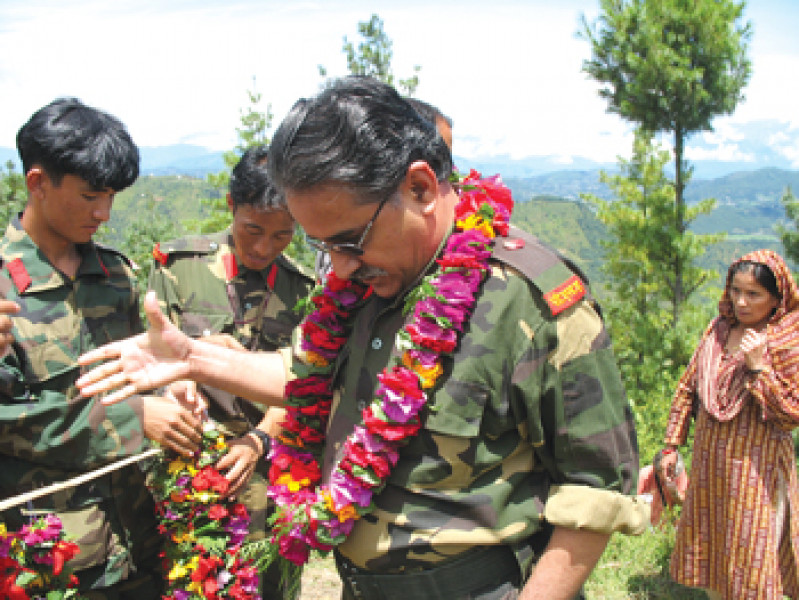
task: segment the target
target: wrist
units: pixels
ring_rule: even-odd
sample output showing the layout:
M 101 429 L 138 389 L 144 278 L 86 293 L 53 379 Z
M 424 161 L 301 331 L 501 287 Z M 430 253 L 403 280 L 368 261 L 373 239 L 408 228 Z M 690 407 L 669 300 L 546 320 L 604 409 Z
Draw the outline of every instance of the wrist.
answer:
M 261 455 L 266 457 L 271 447 L 271 440 L 268 434 L 261 430 L 257 428 L 252 428 L 248 433 L 249 436 L 257 440 L 260 445 L 261 449 Z

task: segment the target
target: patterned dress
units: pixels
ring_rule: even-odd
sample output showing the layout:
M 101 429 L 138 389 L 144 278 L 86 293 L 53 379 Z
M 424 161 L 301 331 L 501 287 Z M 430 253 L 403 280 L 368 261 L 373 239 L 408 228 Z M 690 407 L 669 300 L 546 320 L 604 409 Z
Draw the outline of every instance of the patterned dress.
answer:
M 681 445 L 686 439 L 691 417 L 696 417 L 694 449 L 690 480 L 671 563 L 671 575 L 680 584 L 712 590 L 731 600 L 799 598 L 799 522 L 792 517 L 799 506 L 799 489 L 791 430 L 799 424 L 799 400 L 796 386 L 797 364 L 796 332 L 799 324 L 795 313 L 799 300 L 794 283 L 777 254 L 761 251 L 742 258 L 767 264 L 776 275 L 783 303 L 767 326 L 766 368 L 759 372 L 749 371 L 742 351 L 728 353 L 723 349 L 734 321 L 727 291 L 720 305 L 720 315 L 709 326 L 677 388 L 666 433 L 666 444 Z

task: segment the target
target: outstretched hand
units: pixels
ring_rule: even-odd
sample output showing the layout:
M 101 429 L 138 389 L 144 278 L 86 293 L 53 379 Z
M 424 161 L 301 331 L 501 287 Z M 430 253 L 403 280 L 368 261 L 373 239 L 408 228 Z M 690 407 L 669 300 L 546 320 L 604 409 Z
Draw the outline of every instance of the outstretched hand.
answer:
M 187 358 L 189 354 L 191 340 L 169 321 L 160 311 L 155 293 L 151 291 L 145 296 L 144 307 L 149 326 L 147 332 L 102 346 L 79 357 L 78 364 L 86 366 L 99 361 L 108 361 L 92 369 L 80 377 L 76 383 L 83 396 L 90 396 L 101 393 L 109 393 L 101 399 L 104 404 L 113 404 L 138 393 L 146 392 L 180 379 L 188 379 L 189 365 Z

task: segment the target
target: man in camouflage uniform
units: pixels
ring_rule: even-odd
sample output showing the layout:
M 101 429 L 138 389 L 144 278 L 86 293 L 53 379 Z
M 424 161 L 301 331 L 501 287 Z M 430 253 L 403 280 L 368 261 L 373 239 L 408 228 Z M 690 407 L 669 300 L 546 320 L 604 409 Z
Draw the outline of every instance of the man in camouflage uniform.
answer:
M 285 206 L 285 200 L 270 183 L 266 170 L 267 146 L 257 146 L 247 150 L 232 171 L 227 202 L 233 217 L 231 228 L 216 234 L 189 237 L 158 245 L 154 249 L 155 265 L 148 286 L 157 293 L 160 305 L 173 323 L 190 337 L 230 335 L 234 345 L 253 351 L 275 350 L 290 344 L 291 334 L 300 321 L 300 314 L 293 310 L 298 301 L 307 296 L 314 281 L 282 253 L 290 242 L 294 232 L 294 221 Z M 268 449 L 268 436 L 277 434 L 285 412 L 277 407 L 268 410 L 218 389 L 203 387 L 201 391 L 209 403 L 209 414 L 233 440 L 229 441 L 230 451 L 218 464 L 231 481 L 231 491 L 247 508 L 251 517 L 249 541 L 263 539 L 266 532 L 268 464 L 262 457 Z M 285 596 L 280 584 L 280 565 L 275 563 L 262 575 L 261 595 L 266 600 L 281 599 Z
M 374 510 L 357 521 L 348 539 L 335 550 L 345 598 L 379 600 L 524 599 L 568 600 L 577 596 L 613 532 L 640 533 L 646 529 L 649 509 L 635 499 L 638 458 L 634 421 L 600 314 L 582 276 L 534 238 L 512 228 L 510 237 L 496 239 L 489 275 L 478 294 L 476 307 L 453 355 L 430 391 L 421 431 L 407 443 L 382 492 L 373 499 Z M 458 196 L 450 183 L 451 155 L 442 139 L 391 87 L 371 79 L 354 77 L 332 82 L 316 98 L 296 104 L 273 136 L 268 169 L 276 185 L 285 192 L 289 208 L 316 247 L 330 252 L 336 275 L 369 283 L 374 293 L 356 315 L 352 334 L 334 364 L 335 395 L 327 435 L 323 474 L 338 460 L 343 440 L 361 420 L 361 409 L 373 400 L 378 373 L 390 363 L 396 333 L 406 320 L 401 311 L 407 294 L 435 264 L 452 229 Z M 275 373 L 281 361 L 277 355 L 237 364 L 226 350 L 175 338 L 149 302 L 148 315 L 153 325 L 148 334 L 93 352 L 83 360 L 121 357 L 78 382 L 86 392 L 130 383 L 130 390 L 184 373 L 277 403 L 282 393 Z M 161 371 L 137 369 L 138 359 L 160 360 Z
M 120 121 L 72 99 L 60 99 L 37 111 L 18 133 L 17 142 L 28 189 L 28 202 L 22 214 L 13 219 L 0 243 L 0 294 L 21 308 L 11 319 L 14 342 L 0 364 L 0 496 L 5 498 L 67 479 L 145 450 L 148 436 L 186 455 L 197 449 L 201 436 L 200 422 L 188 411 L 161 398 L 132 398 L 129 403 L 107 406 L 80 396 L 73 384 L 80 374 L 76 359 L 82 352 L 141 331 L 134 275 L 126 258 L 117 252 L 91 242 L 97 227 L 109 218 L 114 194 L 132 183 L 138 174 L 138 151 Z M 52 494 L 0 515 L 9 528 L 18 528 L 29 514 L 54 513 L 61 518 L 66 535 L 79 545 L 80 553 L 71 563 L 80 581 L 79 588 L 87 599 L 160 599 L 162 579 L 159 569 L 160 536 L 156 530 L 153 504 L 141 471 L 135 464 Z

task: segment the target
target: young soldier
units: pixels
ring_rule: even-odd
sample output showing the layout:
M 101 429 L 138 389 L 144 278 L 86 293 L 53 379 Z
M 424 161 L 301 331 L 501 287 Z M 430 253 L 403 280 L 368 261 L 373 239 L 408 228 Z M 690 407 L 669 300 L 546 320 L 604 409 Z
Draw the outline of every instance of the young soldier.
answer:
M 227 344 L 254 351 L 275 350 L 289 345 L 292 331 L 299 324 L 300 314 L 292 309 L 310 290 L 314 281 L 282 253 L 292 239 L 295 224 L 285 205 L 285 198 L 271 185 L 266 170 L 267 146 L 257 146 L 247 150 L 232 171 L 227 202 L 233 217 L 231 228 L 216 234 L 189 237 L 158 245 L 154 248 L 155 266 L 148 284 L 157 294 L 163 310 L 182 331 L 192 337 L 228 335 Z M 262 539 L 266 531 L 268 462 L 261 459 L 269 449 L 269 436 L 278 434 L 284 411 L 275 407 L 264 413 L 264 408 L 220 390 L 204 387 L 202 391 L 208 402 L 210 416 L 222 426 L 226 433 L 237 438 L 229 442 L 230 452 L 217 464 L 231 482 L 231 492 L 247 507 L 251 517 L 249 541 Z M 265 600 L 282 599 L 285 595 L 279 584 L 279 565 L 275 563 L 262 577 L 262 596 Z
M 7 497 L 57 482 L 142 451 L 150 437 L 175 450 L 190 454 L 201 439 L 200 422 L 191 413 L 162 398 L 132 398 L 130 403 L 108 406 L 80 396 L 73 384 L 80 374 L 76 359 L 83 351 L 141 332 L 135 278 L 128 262 L 120 253 L 91 242 L 95 232 L 109 217 L 115 193 L 131 185 L 138 175 L 139 152 L 120 121 L 75 99 L 59 99 L 37 111 L 18 133 L 17 142 L 29 194 L 23 213 L 11 221 L 0 243 L 0 295 L 17 304 L 20 310 L 10 315 L 14 343 L 0 365 L 0 496 Z M 79 544 L 80 552 L 72 562 L 84 596 L 91 599 L 159 599 L 162 577 L 158 571 L 160 536 L 156 530 L 153 504 L 140 469 L 135 464 L 35 501 L 32 506 L 0 515 L 9 526 L 19 525 L 27 513 L 55 513 L 61 518 L 66 534 Z

